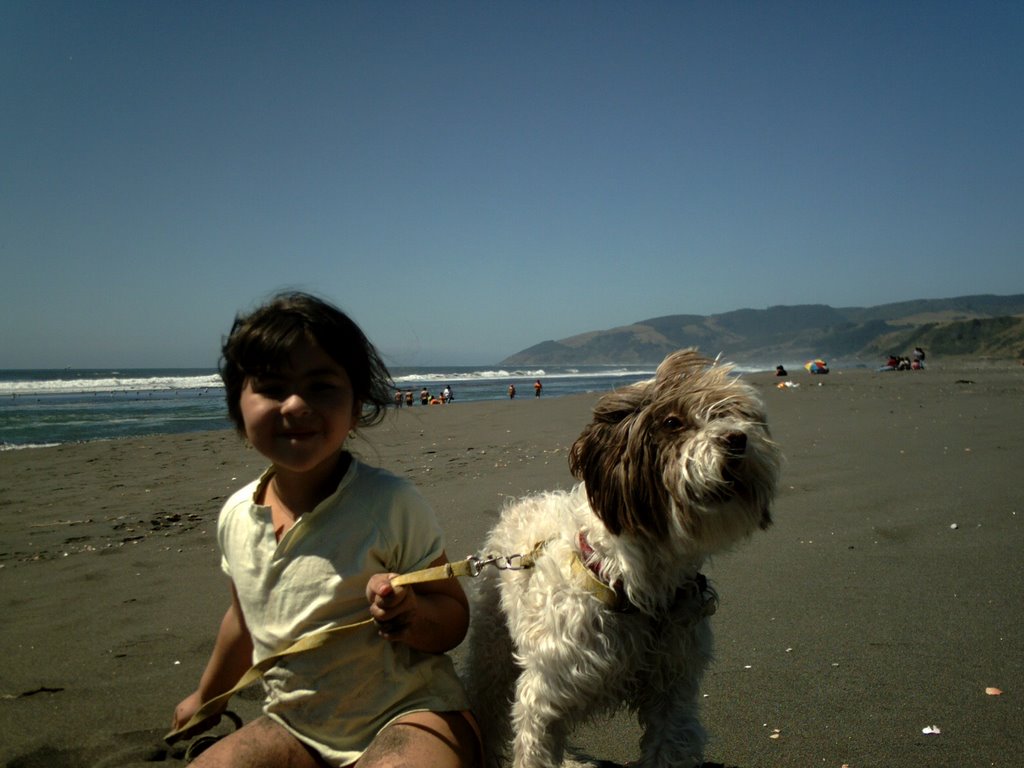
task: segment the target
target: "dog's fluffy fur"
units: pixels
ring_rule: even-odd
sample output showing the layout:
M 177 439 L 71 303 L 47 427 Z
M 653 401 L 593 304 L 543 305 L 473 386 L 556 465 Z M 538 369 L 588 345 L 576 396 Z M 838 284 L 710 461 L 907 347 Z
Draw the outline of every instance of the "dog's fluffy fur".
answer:
M 707 618 L 717 599 L 698 572 L 705 560 L 771 523 L 769 508 L 775 493 L 781 454 L 769 434 L 761 405 L 752 388 L 730 373 L 730 367 L 703 358 L 691 349 L 666 357 L 653 379 L 606 394 L 596 405 L 592 420 L 570 450 L 570 468 L 580 482 L 572 491 L 543 493 L 505 508 L 482 553 L 508 555 L 536 550 L 535 566 L 521 570 L 484 569 L 473 585 L 473 620 L 466 675 L 474 710 L 480 719 L 489 766 L 498 766 L 511 758 L 514 768 L 553 768 L 561 763 L 568 734 L 590 716 L 627 706 L 635 710 L 644 729 L 639 766 L 698 766 L 701 762 L 706 737 L 697 715 L 698 684 L 711 657 L 711 632 Z M 599 601 L 569 565 L 575 556 L 621 597 L 621 605 L 611 607 Z

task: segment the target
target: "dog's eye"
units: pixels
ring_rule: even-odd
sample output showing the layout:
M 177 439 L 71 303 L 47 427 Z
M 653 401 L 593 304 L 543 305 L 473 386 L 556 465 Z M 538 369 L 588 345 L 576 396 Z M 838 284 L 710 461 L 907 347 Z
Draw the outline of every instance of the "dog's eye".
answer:
M 675 431 L 684 428 L 684 423 L 680 418 L 674 415 L 670 415 L 664 419 L 663 426 L 667 429 Z

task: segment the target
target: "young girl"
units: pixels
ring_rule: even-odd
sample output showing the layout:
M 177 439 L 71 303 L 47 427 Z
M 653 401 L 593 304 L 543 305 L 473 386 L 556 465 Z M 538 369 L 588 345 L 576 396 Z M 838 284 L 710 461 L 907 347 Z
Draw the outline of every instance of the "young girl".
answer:
M 390 584 L 395 575 L 447 562 L 441 531 L 430 508 L 409 482 L 361 462 L 343 448 L 352 430 L 379 422 L 390 400 L 389 373 L 363 332 L 340 310 L 307 294 L 282 294 L 247 316 L 238 316 L 224 345 L 221 367 L 229 413 L 238 430 L 271 464 L 260 478 L 235 493 L 222 508 L 217 526 L 223 569 L 231 580 L 231 600 L 198 688 L 176 706 L 172 727 L 181 728 L 206 700 L 231 689 L 249 667 L 311 633 L 372 617 L 376 622 L 342 632 L 320 647 L 286 657 L 264 673 L 264 715 L 207 749 L 193 764 L 202 768 L 217 766 L 467 766 L 477 763 L 479 751 L 476 726 L 447 652 L 462 640 L 468 627 L 468 602 L 456 578 L 401 587 Z

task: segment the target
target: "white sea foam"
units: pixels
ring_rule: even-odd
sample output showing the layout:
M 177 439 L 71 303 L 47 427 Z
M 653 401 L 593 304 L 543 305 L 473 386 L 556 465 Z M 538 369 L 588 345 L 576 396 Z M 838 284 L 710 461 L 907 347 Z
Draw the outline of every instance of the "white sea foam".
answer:
M 77 395 L 95 393 L 136 392 L 222 388 L 222 383 L 219 375 L 188 376 L 120 377 L 0 381 L 0 395 L 6 396 L 41 395 L 58 395 L 62 394 Z
M 52 442 L 47 443 L 16 444 L 4 443 L 0 443 L 0 452 L 5 451 L 23 450 L 27 449 L 57 447 L 61 443 Z
M 542 368 L 536 369 L 487 369 L 474 371 L 444 372 L 430 372 L 422 371 L 414 373 L 397 375 L 393 378 L 396 384 L 424 382 L 469 382 L 480 381 L 541 378 L 546 379 L 577 379 L 581 377 L 594 378 L 611 378 L 615 377 L 653 375 L 653 370 L 642 370 L 626 368 L 605 369 L 581 373 L 579 369 L 572 368 L 559 371 L 548 371 Z

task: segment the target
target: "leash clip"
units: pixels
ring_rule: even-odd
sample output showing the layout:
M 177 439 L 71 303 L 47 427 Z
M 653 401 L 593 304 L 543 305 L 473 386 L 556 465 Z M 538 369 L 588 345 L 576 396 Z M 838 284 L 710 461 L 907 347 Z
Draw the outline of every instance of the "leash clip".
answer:
M 472 555 L 466 558 L 469 574 L 472 578 L 478 576 L 483 568 L 490 565 L 499 570 L 522 570 L 531 567 L 532 563 L 528 562 L 524 554 L 501 555 L 493 554 L 483 558 Z

